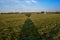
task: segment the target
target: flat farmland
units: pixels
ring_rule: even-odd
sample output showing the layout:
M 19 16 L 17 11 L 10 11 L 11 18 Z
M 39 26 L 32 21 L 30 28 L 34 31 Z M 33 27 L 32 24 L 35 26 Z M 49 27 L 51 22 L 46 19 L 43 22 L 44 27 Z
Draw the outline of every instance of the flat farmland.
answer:
M 19 36 L 21 32 L 22 29 L 21 29 L 25 23 L 26 20 L 29 19 L 34 23 L 35 27 L 36 28 L 38 33 L 41 35 L 42 39 L 42 40 L 59 40 L 60 38 L 60 14 L 41 14 L 31 13 L 31 16 L 29 17 L 24 14 L 0 14 L 0 39 L 3 40 L 15 40 L 13 39 L 18 40 L 19 40 L 20 36 Z M 28 21 L 26 25 L 29 23 Z M 29 26 L 28 25 L 28 27 L 29 27 Z M 12 37 L 12 35 L 13 35 L 13 36 Z M 50 39 L 49 38 L 50 36 Z M 40 39 L 39 38 L 39 40 L 40 40 Z

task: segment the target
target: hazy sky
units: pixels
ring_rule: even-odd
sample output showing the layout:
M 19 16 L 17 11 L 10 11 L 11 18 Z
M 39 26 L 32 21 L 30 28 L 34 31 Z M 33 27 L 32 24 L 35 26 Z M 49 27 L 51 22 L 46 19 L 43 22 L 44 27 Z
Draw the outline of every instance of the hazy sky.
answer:
M 47 11 L 60 11 L 60 0 L 0 0 L 0 12 L 34 12 Z

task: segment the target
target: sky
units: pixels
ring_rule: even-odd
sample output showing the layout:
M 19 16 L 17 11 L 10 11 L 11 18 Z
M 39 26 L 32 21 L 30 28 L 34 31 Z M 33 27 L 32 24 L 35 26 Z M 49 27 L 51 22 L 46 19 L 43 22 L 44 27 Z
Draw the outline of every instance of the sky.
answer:
M 0 0 L 0 12 L 36 12 L 47 11 L 52 12 L 56 11 L 60 12 L 60 0 Z

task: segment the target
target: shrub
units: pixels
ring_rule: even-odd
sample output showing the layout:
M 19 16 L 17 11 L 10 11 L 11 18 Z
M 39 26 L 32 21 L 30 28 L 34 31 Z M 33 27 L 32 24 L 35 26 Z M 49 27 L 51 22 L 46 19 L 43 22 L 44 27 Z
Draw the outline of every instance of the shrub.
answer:
M 29 17 L 31 16 L 31 13 L 26 13 L 25 15 Z

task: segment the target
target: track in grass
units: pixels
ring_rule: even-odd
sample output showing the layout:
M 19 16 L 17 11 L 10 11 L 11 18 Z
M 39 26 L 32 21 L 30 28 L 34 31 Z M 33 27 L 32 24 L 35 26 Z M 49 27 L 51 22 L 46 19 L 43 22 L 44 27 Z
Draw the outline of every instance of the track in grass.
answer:
M 22 28 L 22 30 L 20 36 L 20 40 L 40 40 L 41 38 L 34 24 L 31 19 L 27 19 L 25 22 L 25 23 Z

